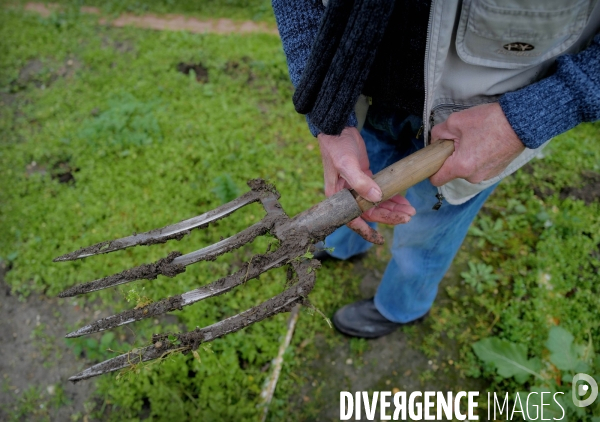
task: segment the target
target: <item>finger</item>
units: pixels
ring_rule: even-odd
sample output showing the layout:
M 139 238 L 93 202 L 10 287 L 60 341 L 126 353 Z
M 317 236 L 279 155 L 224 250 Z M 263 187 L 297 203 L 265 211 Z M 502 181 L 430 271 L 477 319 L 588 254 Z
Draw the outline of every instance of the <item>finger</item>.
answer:
M 374 222 L 382 223 L 392 225 L 404 224 L 409 222 L 412 216 L 408 214 L 401 211 L 391 211 L 383 208 L 374 208 L 368 211 L 361 216 L 364 220 Z
M 415 208 L 410 205 L 402 204 L 394 204 L 396 203 L 386 201 L 386 202 L 379 204 L 375 209 L 384 209 L 391 212 L 402 213 L 406 214 L 409 216 L 415 216 L 416 212 Z
M 346 181 L 346 180 L 339 176 L 336 185 L 336 192 L 345 188 L 351 189 L 351 188 Z
M 351 221 L 346 225 L 362 237 L 369 242 L 380 245 L 384 245 L 385 240 L 381 234 L 367 224 L 363 219 L 359 217 Z
M 385 207 L 387 209 L 399 211 L 402 210 L 411 215 L 411 216 L 416 214 L 416 210 L 404 196 L 400 195 L 395 195 L 377 206 L 381 207 Z M 391 205 L 394 208 L 390 208 Z
M 334 166 L 324 166 L 324 173 L 325 195 L 328 197 L 332 195 L 338 191 L 337 184 L 339 177 L 338 173 L 332 167 Z
M 431 130 L 431 143 L 439 142 L 442 140 L 448 140 L 446 139 L 455 140 L 458 134 L 451 131 L 448 124 L 447 120 L 434 126 Z
M 364 198 L 375 203 L 381 201 L 382 196 L 382 192 L 377 183 L 361 170 L 358 160 L 354 157 L 344 157 L 339 164 L 338 168 L 341 175 L 356 192 Z
M 393 212 L 403 212 L 411 216 L 416 215 L 416 210 L 410 203 L 406 198 L 400 195 L 395 195 L 389 199 L 379 204 L 378 204 L 376 208 L 381 208 L 386 209 Z
M 392 201 L 388 200 L 371 209 L 365 212 L 367 215 L 371 215 L 376 210 L 385 210 L 394 213 L 402 213 L 408 215 L 409 217 L 415 215 L 417 210 L 409 204 L 398 204 Z

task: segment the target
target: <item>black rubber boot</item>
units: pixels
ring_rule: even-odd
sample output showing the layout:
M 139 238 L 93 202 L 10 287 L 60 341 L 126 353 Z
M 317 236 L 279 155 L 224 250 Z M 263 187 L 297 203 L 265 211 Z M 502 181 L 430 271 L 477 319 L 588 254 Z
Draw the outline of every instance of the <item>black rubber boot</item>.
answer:
M 339 309 L 333 316 L 333 324 L 339 331 L 349 336 L 365 338 L 377 338 L 391 333 L 401 326 L 406 324 L 392 322 L 387 319 L 376 309 L 373 298 L 359 301 L 345 306 Z M 427 314 L 415 321 L 411 321 L 409 324 L 421 321 Z

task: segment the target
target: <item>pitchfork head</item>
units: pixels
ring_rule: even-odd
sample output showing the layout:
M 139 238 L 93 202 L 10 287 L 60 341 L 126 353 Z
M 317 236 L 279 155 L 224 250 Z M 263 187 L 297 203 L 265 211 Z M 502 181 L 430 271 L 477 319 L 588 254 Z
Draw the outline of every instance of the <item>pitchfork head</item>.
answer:
M 225 293 L 268 270 L 289 264 L 297 276 L 286 290 L 257 306 L 214 324 L 185 333 L 179 333 L 169 336 L 162 334 L 155 335 L 149 346 L 131 351 L 93 366 L 70 378 L 74 382 L 117 370 L 143 362 L 164 357 L 175 352 L 188 352 L 197 349 L 201 343 L 205 343 L 281 312 L 289 311 L 294 305 L 304 302 L 314 286 L 315 278 L 314 270 L 321 264 L 317 260 L 297 258 L 314 248 L 313 244 L 322 239 L 340 225 L 361 214 L 353 196 L 347 191 L 342 191 L 292 219 L 285 214 L 278 200 L 280 196 L 275 187 L 260 179 L 253 179 L 247 183 L 251 190 L 240 197 L 211 211 L 176 224 L 115 240 L 102 242 L 59 257 L 53 261 L 68 261 L 111 252 L 135 246 L 163 243 L 173 239 L 180 239 L 195 229 L 201 229 L 251 203 L 260 202 L 267 213 L 263 219 L 239 233 L 199 250 L 183 255 L 176 251 L 153 263 L 141 265 L 107 277 L 74 286 L 60 293 L 58 297 L 68 297 L 87 293 L 142 279 L 155 279 L 159 275 L 173 277 L 185 271 L 187 266 L 200 261 L 214 260 L 218 256 L 253 241 L 256 237 L 270 233 L 280 240 L 280 245 L 275 251 L 255 256 L 234 273 L 191 291 L 157 301 L 148 305 L 103 318 L 68 334 L 69 338 L 95 333 L 176 310 L 204 299 Z

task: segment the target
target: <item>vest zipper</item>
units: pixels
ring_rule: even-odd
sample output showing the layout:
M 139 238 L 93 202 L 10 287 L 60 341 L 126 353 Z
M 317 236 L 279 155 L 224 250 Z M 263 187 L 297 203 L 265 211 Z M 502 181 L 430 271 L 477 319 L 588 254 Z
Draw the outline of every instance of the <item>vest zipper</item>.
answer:
M 430 142 L 429 136 L 429 132 L 433 124 L 433 108 L 431 111 L 430 116 L 427 115 L 428 103 L 428 84 L 429 62 L 432 26 L 433 17 L 436 1 L 432 0 L 430 7 L 425 53 L 424 90 L 425 98 L 423 116 L 423 126 L 426 126 L 423 134 L 424 138 L 424 147 Z M 437 211 L 441 208 L 444 198 L 440 187 L 437 187 L 438 192 L 436 195 L 437 201 L 432 209 Z M 427 125 L 427 120 L 429 117 L 429 125 Z
M 429 20 L 428 19 L 427 35 L 425 52 L 424 69 L 424 93 L 425 99 L 424 103 L 423 120 L 423 125 L 425 126 L 424 137 L 424 146 L 427 146 L 429 138 L 429 127 L 427 127 L 427 123 L 428 95 L 428 83 L 429 61 L 431 38 L 433 15 L 434 10 L 435 6 L 435 0 L 432 0 L 430 7 Z

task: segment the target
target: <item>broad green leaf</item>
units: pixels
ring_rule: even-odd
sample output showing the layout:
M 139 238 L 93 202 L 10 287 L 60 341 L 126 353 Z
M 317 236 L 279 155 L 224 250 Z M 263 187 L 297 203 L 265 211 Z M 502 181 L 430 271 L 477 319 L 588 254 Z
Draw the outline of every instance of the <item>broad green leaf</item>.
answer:
M 514 377 L 516 381 L 522 384 L 532 375 L 538 378 L 542 378 L 538 373 L 541 367 L 541 361 L 537 358 L 527 359 L 527 346 L 514 343 L 494 337 L 489 337 L 473 344 L 473 349 L 476 355 L 483 361 L 494 365 L 499 375 L 505 378 Z
M 573 342 L 574 338 L 573 335 L 563 328 L 558 326 L 550 328 L 549 337 L 546 343 L 546 346 L 551 353 L 550 358 L 551 362 L 560 370 L 569 371 L 575 370 L 579 362 L 577 351 Z
M 568 373 L 564 373 L 562 377 L 562 382 L 567 383 L 571 383 L 573 379 L 573 375 Z
M 579 373 L 586 373 L 590 371 L 590 366 L 586 363 L 582 361 L 578 361 L 577 364 L 574 369 L 574 372 Z

